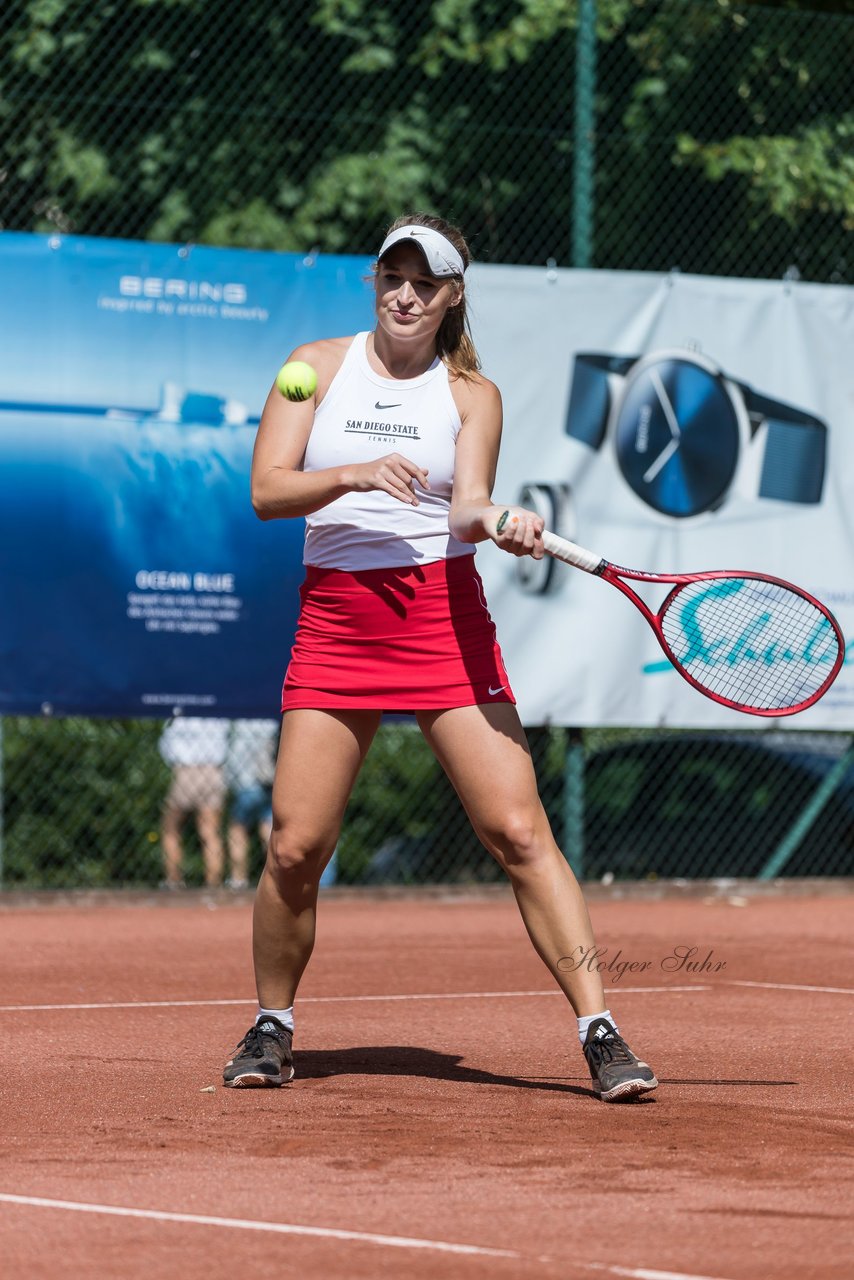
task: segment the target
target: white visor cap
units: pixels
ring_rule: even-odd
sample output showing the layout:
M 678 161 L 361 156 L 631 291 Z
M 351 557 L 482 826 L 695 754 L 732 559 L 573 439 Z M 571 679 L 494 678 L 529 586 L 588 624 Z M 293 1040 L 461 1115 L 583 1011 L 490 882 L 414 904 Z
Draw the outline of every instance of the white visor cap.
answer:
M 416 244 L 423 254 L 431 274 L 436 277 L 464 276 L 465 264 L 459 252 L 447 238 L 434 229 L 415 224 L 401 227 L 390 233 L 382 244 L 378 254 L 378 261 L 390 249 L 397 244 L 406 241 Z

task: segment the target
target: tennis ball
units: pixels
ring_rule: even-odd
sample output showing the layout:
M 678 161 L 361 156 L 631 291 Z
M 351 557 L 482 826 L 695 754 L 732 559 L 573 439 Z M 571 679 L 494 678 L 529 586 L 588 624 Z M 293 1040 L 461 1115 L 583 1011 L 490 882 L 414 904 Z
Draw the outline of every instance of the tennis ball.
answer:
M 276 376 L 275 382 L 278 389 L 287 400 L 294 402 L 301 402 L 307 400 L 313 395 L 317 385 L 317 375 L 314 369 L 308 364 L 302 361 L 289 361 L 283 365 Z

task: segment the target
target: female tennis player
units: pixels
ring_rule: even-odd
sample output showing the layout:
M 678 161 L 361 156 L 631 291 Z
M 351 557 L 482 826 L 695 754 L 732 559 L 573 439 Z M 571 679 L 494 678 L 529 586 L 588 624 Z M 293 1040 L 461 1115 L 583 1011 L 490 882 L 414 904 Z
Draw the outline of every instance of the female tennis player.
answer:
M 290 356 L 315 368 L 319 382 L 312 398 L 293 404 L 272 388 L 262 415 L 252 465 L 252 503 L 261 520 L 306 517 L 305 574 L 297 633 L 282 695 L 283 720 L 273 797 L 273 829 L 254 907 L 253 950 L 260 1010 L 223 1072 L 227 1087 L 277 1086 L 292 1079 L 293 1000 L 314 945 L 318 881 L 334 850 L 351 789 L 385 710 L 411 713 L 452 782 L 481 841 L 506 872 L 533 945 L 572 1005 L 595 1092 L 610 1102 L 655 1089 L 655 1073 L 631 1051 L 611 1018 L 596 967 L 570 961 L 593 951 L 593 934 L 582 892 L 553 836 L 538 794 L 534 769 L 475 564 L 475 544 L 489 539 L 509 555 L 542 557 L 542 521 L 534 512 L 491 499 L 502 427 L 501 398 L 495 385 L 482 376 L 466 318 L 465 272 L 471 256 L 461 232 L 439 217 L 417 214 L 394 222 L 380 248 L 375 268 L 376 325 L 371 332 L 307 343 Z M 508 506 L 513 517 L 497 528 Z

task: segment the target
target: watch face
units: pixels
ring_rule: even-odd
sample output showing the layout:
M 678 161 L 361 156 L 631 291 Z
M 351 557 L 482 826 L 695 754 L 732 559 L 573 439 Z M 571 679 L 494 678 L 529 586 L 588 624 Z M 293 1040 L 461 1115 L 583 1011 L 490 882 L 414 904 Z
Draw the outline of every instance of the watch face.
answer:
M 716 507 L 726 494 L 737 464 L 740 444 L 739 422 L 730 396 L 720 376 L 693 360 L 669 356 L 641 362 L 629 376 L 617 412 L 614 434 L 618 463 L 628 484 L 642 500 L 659 512 L 676 518 L 688 517 Z

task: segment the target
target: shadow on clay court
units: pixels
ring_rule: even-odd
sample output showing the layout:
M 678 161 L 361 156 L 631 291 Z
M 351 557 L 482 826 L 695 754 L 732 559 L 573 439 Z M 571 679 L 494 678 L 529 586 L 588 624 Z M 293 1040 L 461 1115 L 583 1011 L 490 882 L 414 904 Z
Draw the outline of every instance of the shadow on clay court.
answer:
M 296 1051 L 294 1055 L 296 1078 L 302 1080 L 352 1075 L 407 1076 L 469 1084 L 498 1085 L 527 1089 L 573 1094 L 584 1097 L 597 1098 L 591 1088 L 566 1081 L 587 1077 L 549 1077 L 505 1075 L 463 1066 L 461 1057 L 413 1046 L 361 1046 L 337 1050 Z M 711 1078 L 705 1079 L 683 1078 L 660 1078 L 660 1084 L 674 1086 L 725 1087 L 798 1087 L 799 1081 L 778 1080 Z M 636 1104 L 656 1101 L 654 1097 L 644 1096 L 634 1100 Z
M 462 1066 L 460 1057 L 413 1046 L 368 1046 L 335 1050 L 313 1051 L 296 1051 L 294 1055 L 296 1078 L 302 1080 L 347 1075 L 407 1076 L 469 1084 L 497 1085 L 572 1094 L 596 1099 L 591 1088 L 562 1082 L 561 1078 L 504 1075 Z
M 792 1080 L 774 1080 L 723 1078 L 705 1079 L 679 1078 L 667 1078 L 659 1077 L 659 1084 L 666 1085 L 715 1086 L 720 1087 L 728 1086 L 751 1087 L 798 1087 L 801 1082 Z

